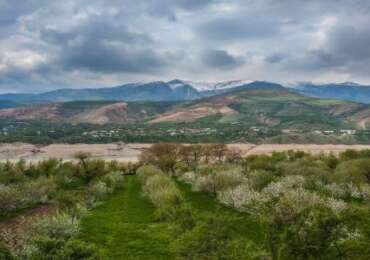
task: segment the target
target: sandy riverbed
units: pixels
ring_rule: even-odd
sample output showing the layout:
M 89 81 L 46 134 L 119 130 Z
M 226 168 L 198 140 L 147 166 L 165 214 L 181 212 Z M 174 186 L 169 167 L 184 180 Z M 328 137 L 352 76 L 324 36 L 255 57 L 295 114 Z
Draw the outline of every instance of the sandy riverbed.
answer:
M 4 161 L 8 160 L 15 161 L 20 159 L 24 159 L 28 161 L 37 161 L 49 158 L 61 158 L 65 160 L 71 160 L 77 152 L 89 152 L 95 158 L 110 160 L 116 160 L 130 162 L 137 161 L 138 157 L 142 150 L 148 148 L 152 144 L 142 143 L 120 144 L 115 143 L 107 144 L 55 144 L 44 146 L 38 146 L 30 144 L 20 143 L 15 143 L 11 144 L 0 144 L 0 161 Z M 332 152 L 337 153 L 350 149 L 360 150 L 365 149 L 370 149 L 370 145 L 340 145 L 292 144 L 264 144 L 260 145 L 246 144 L 230 144 L 229 147 L 234 147 L 240 149 L 244 155 L 261 154 L 270 154 L 274 151 L 298 150 L 316 154 L 321 152 L 326 153 Z

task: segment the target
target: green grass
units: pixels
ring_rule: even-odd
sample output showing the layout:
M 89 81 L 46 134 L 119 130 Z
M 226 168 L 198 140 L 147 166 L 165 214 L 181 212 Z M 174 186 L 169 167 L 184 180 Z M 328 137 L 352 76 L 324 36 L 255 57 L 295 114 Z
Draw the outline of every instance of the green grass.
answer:
M 124 184 L 122 188 L 118 190 L 103 204 L 92 211 L 91 214 L 83 219 L 81 225 L 81 238 L 98 246 L 102 251 L 103 259 L 174 259 L 169 249 L 170 237 L 168 228 L 166 223 L 159 223 L 155 221 L 154 214 L 155 209 L 153 205 L 142 196 L 141 187 L 139 182 L 135 176 L 129 176 L 124 179 Z
M 171 229 L 169 224 L 164 222 L 156 222 L 154 215 L 155 209 L 153 205 L 142 195 L 141 186 L 136 176 L 129 176 L 124 179 L 124 185 L 107 199 L 105 203 L 97 207 L 87 216 L 82 220 L 80 237 L 87 242 L 95 244 L 102 251 L 103 259 L 174 259 L 174 255 L 170 248 L 170 243 L 175 239 L 172 235 Z M 235 211 L 220 204 L 211 196 L 205 193 L 197 192 L 193 192 L 190 186 L 182 183 L 177 184 L 193 211 L 197 221 L 213 216 L 221 216 L 229 220 L 238 229 L 238 236 L 244 237 L 250 239 L 261 246 L 264 242 L 263 229 L 257 222 L 247 215 Z

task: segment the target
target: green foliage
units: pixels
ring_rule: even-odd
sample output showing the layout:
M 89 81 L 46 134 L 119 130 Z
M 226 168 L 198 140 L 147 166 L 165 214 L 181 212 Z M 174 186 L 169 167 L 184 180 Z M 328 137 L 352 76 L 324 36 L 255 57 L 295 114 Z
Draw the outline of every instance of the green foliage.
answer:
M 276 175 L 272 171 L 260 170 L 256 170 L 252 171 L 247 174 L 248 178 L 251 182 L 252 187 L 256 190 L 259 191 L 260 191 L 273 181 L 277 179 Z
M 31 252 L 27 257 L 27 259 L 42 260 L 96 260 L 100 259 L 98 248 L 93 245 L 88 244 L 80 240 L 75 239 L 71 239 L 67 241 L 67 242 L 61 239 L 46 237 L 38 237 L 33 240 L 33 248 Z
M 348 183 L 353 183 L 357 185 L 359 185 L 363 183 L 367 183 L 370 184 L 370 159 L 355 159 L 353 160 L 348 160 L 343 162 L 339 164 L 335 172 L 335 177 L 339 182 Z
M 14 258 L 11 253 L 9 249 L 0 241 L 0 259 L 5 260 L 13 260 Z
M 180 236 L 174 245 L 175 250 L 181 259 L 257 259 L 257 257 L 261 257 L 263 254 L 259 248 L 252 243 L 252 242 L 239 237 L 235 233 L 235 226 L 230 225 L 229 220 L 224 219 L 211 218 L 201 222 L 189 231 Z
M 176 219 L 181 212 L 181 208 L 184 204 L 184 200 L 179 190 L 176 186 L 174 182 L 167 176 L 154 168 L 151 169 L 155 171 L 151 173 L 148 166 L 145 168 L 140 170 L 141 175 L 139 175 L 143 181 L 143 192 L 149 199 L 158 209 L 157 214 L 158 219 Z
M 43 177 L 24 183 L 7 185 L 0 184 L 0 216 L 15 210 L 24 209 L 38 204 L 47 202 L 55 191 L 56 190 L 56 186 L 53 179 Z
M 370 166 L 368 152 L 347 152 L 338 156 L 321 154 L 314 155 L 298 152 L 275 153 L 271 155 L 252 156 L 239 160 L 228 160 L 224 146 L 203 146 L 215 149 L 209 153 L 202 151 L 202 146 L 184 146 L 170 144 L 150 153 L 147 159 L 154 155 L 161 159 L 173 151 L 178 151 L 173 167 L 165 163 L 168 173 L 158 168 L 161 162 L 154 166 L 147 163 L 136 169 L 136 165 L 123 165 L 117 162 L 107 163 L 81 156 L 78 162 L 63 162 L 55 159 L 35 164 L 28 164 L 24 162 L 0 164 L 3 182 L 0 186 L 0 207 L 9 213 L 42 203 L 49 203 L 56 210 L 33 219 L 17 232 L 20 245 L 12 246 L 10 233 L 0 233 L 0 236 L 8 235 L 5 240 L 12 254 L 23 259 L 169 259 L 369 259 L 370 225 L 369 215 L 370 185 L 369 178 Z M 0 247 L 0 256 L 11 257 L 7 249 Z M 122 176 L 128 173 L 136 172 L 138 176 Z M 86 216 L 86 208 L 95 208 Z M 10 172 L 15 172 L 16 177 L 12 178 Z M 82 216 L 82 227 L 78 223 Z
M 163 172 L 157 168 L 152 165 L 143 165 L 145 166 L 141 166 L 136 172 L 137 172 L 137 175 L 142 182 L 144 183 L 151 177 L 155 175 L 159 175 L 163 174 Z

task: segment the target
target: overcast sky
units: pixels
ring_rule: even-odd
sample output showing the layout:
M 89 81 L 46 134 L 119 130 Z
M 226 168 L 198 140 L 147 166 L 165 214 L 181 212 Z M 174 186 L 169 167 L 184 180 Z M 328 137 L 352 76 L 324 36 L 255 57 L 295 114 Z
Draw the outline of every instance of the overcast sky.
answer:
M 36 92 L 65 87 L 87 87 L 110 86 L 139 81 L 166 80 L 177 78 L 189 80 L 216 81 L 237 79 L 274 81 L 284 83 L 300 81 L 329 82 L 353 81 L 370 85 L 370 0 L 143 0 L 0 0 L 0 92 Z

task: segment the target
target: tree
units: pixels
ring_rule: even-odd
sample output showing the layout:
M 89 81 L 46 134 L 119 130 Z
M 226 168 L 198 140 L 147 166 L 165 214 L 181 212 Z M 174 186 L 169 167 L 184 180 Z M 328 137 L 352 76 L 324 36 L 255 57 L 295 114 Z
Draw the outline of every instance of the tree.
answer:
M 221 162 L 223 161 L 228 150 L 227 146 L 224 144 L 214 144 L 210 146 L 211 150 L 211 153 L 214 158 L 219 162 Z
M 172 174 L 176 173 L 175 172 L 175 167 L 177 163 L 180 159 L 180 152 L 182 145 L 171 143 L 159 143 L 153 145 L 149 148 L 141 153 L 140 158 L 140 162 L 146 164 L 152 164 L 156 166 L 165 172 Z

